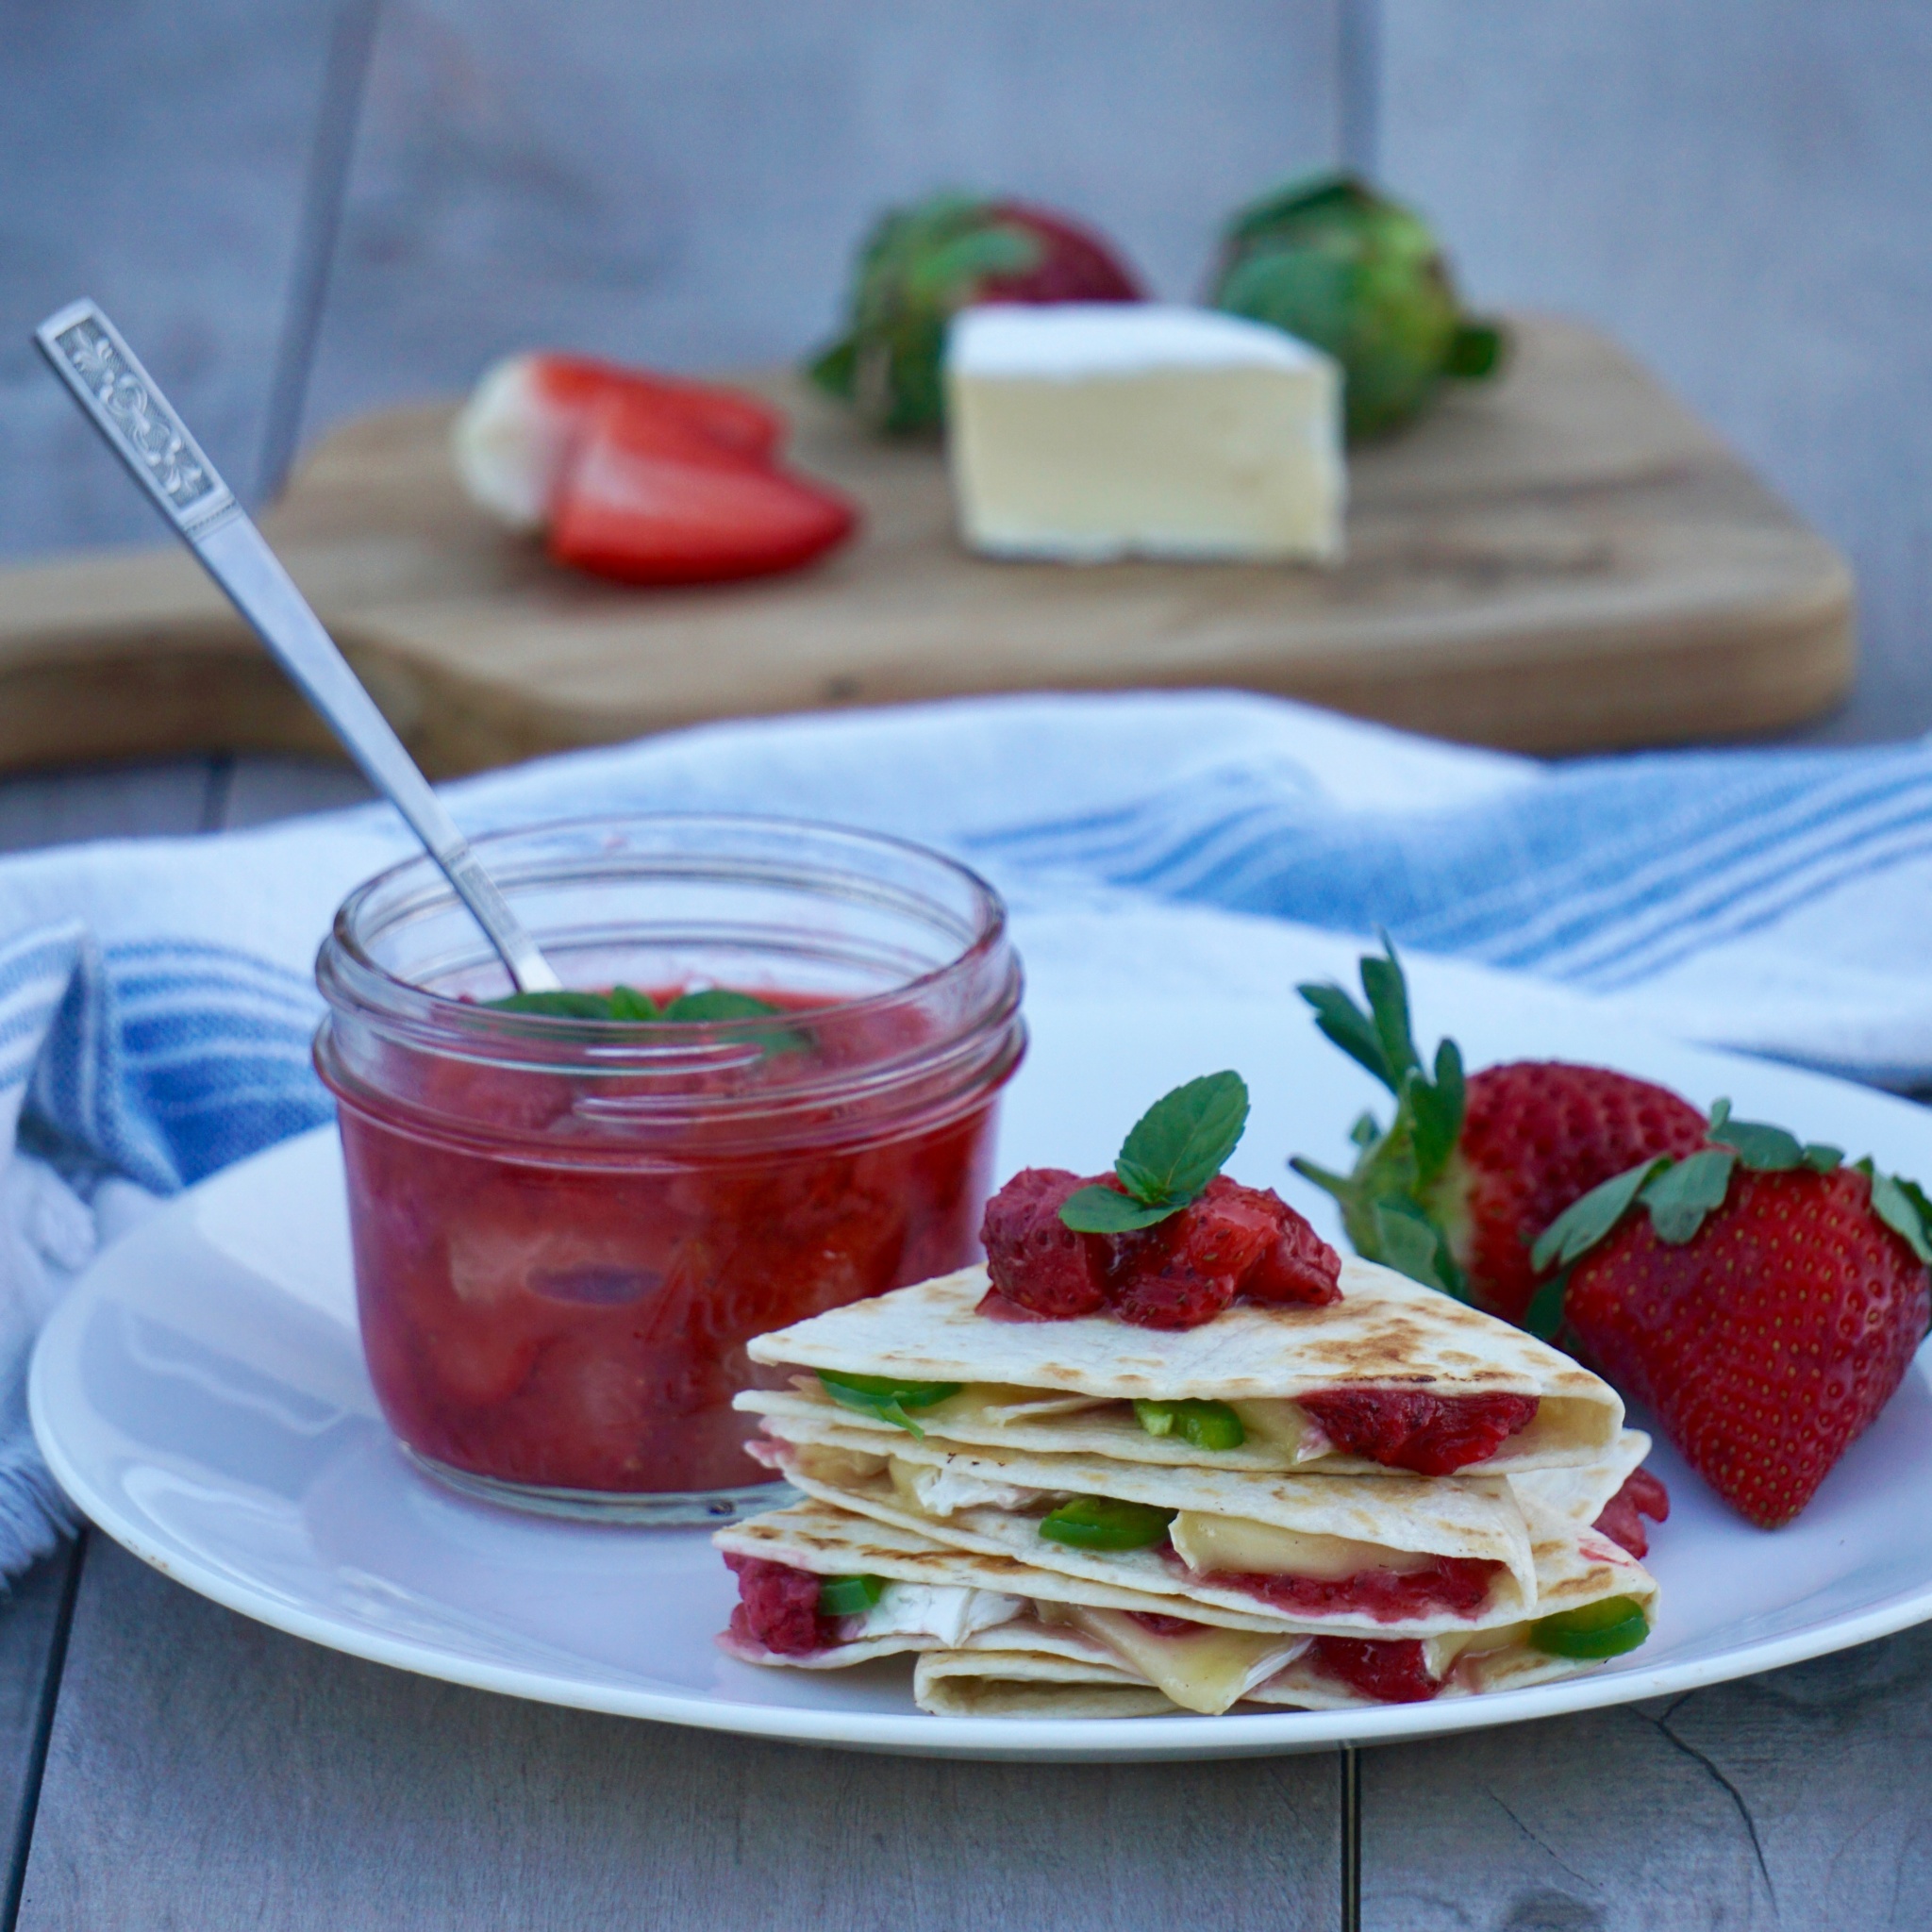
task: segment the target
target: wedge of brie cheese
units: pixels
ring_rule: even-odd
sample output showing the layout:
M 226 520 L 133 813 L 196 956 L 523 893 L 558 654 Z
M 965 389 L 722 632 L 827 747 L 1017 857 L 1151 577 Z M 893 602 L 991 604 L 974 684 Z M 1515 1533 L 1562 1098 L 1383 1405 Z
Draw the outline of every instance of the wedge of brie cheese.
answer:
M 1272 327 L 1209 310 L 1154 304 L 989 305 L 966 309 L 951 325 L 946 363 L 949 458 L 962 539 L 970 548 L 997 557 L 1097 562 L 1132 555 L 1186 559 L 1332 560 L 1341 553 L 1344 491 L 1340 368 L 1328 356 Z

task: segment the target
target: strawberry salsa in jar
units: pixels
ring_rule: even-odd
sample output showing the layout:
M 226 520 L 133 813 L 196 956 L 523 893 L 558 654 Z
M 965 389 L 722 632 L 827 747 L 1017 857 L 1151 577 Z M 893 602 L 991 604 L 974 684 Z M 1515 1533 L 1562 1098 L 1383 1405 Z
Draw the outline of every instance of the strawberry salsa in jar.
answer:
M 731 1410 L 732 1393 L 762 1378 L 743 1352 L 751 1336 L 970 1263 L 990 1177 L 997 1096 L 1024 1052 L 1019 968 L 997 896 L 978 877 L 932 852 L 884 838 L 786 821 L 669 813 L 545 826 L 479 841 L 479 854 L 569 988 L 610 995 L 574 1013 L 506 1008 L 506 973 L 426 857 L 380 874 L 344 903 L 317 963 L 328 1011 L 316 1040 L 316 1066 L 339 1102 L 362 1340 L 381 1411 L 414 1460 L 456 1487 L 557 1513 L 664 1523 L 717 1521 L 758 1506 L 771 1480 L 741 1449 L 757 1420 Z

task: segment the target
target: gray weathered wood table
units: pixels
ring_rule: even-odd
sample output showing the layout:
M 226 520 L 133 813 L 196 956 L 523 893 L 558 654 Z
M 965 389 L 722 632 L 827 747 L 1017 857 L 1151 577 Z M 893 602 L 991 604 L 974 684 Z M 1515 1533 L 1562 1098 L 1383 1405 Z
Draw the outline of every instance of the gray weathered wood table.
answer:
M 788 1748 L 551 1708 L 444 1686 L 301 1643 L 192 1596 L 96 1536 L 43 1564 L 0 1604 L 0 1817 L 9 1877 L 4 1921 L 41 1932 L 498 1926 L 866 1932 L 1034 1927 L 1405 1932 L 1453 1926 L 1508 1932 L 1677 1932 L 1677 1928 L 1925 1926 L 1932 1914 L 1932 1627 L 1774 1674 L 1666 1701 L 1430 1743 L 1218 1765 L 1115 1768 L 948 1764 Z M 340 772 L 215 759 L 141 772 L 18 780 L 0 788 L 0 849 L 117 832 L 191 832 L 245 824 L 359 795 Z

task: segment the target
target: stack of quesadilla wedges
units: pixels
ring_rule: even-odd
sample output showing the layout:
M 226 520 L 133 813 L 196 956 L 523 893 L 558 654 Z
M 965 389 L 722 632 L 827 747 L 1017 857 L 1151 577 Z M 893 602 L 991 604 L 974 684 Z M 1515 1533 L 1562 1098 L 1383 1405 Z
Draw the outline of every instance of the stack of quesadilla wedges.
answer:
M 1332 1306 L 1236 1307 L 1191 1330 L 1151 1331 L 1105 1315 L 1049 1321 L 995 1320 L 981 1311 L 988 1277 L 974 1268 L 827 1313 L 755 1341 L 749 1351 L 783 1386 L 745 1391 L 737 1404 L 762 1418 L 752 1452 L 804 1498 L 716 1533 L 742 1591 L 724 1647 L 749 1661 L 823 1670 L 898 1652 L 916 1653 L 915 1698 L 933 1713 L 1059 1716 L 1220 1713 L 1240 1705 L 1330 1708 L 1475 1694 L 1574 1674 L 1643 1641 L 1654 1615 L 1657 1586 L 1640 1562 L 1593 1525 L 1648 1452 L 1609 1386 L 1538 1340 L 1373 1263 L 1346 1260 Z

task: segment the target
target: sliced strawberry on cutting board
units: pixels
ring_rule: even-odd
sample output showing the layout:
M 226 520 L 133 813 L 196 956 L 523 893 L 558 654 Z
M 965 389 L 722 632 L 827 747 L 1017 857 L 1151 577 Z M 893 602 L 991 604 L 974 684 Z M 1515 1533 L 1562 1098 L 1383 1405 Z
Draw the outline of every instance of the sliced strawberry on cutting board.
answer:
M 1626 1394 L 1645 1404 L 1690 1464 L 1742 1515 L 1767 1529 L 1790 1521 L 1896 1391 L 1932 1318 L 1930 1205 L 1916 1185 L 1875 1172 L 1868 1160 L 1847 1168 L 1835 1148 L 1802 1144 L 1782 1129 L 1730 1120 L 1726 1102 L 1713 1108 L 1708 1146 L 1684 1158 L 1645 1161 L 1574 1204 L 1536 1245 L 1539 1263 L 1568 1272 L 1557 1314 L 1606 1374 Z
M 1660 1086 L 1607 1069 L 1552 1061 L 1512 1062 L 1465 1075 L 1455 1041 L 1441 1042 L 1431 1079 L 1413 1043 L 1405 977 L 1391 947 L 1384 958 L 1366 957 L 1360 966 L 1366 1008 L 1336 985 L 1301 987 L 1324 1034 L 1397 1094 L 1396 1116 L 1386 1129 L 1365 1115 L 1354 1132 L 1360 1154 L 1350 1175 L 1338 1175 L 1298 1158 L 1293 1167 L 1336 1196 L 1357 1251 L 1521 1324 L 1540 1280 L 1531 1261 L 1531 1243 L 1569 1204 L 1648 1156 L 1690 1153 L 1703 1143 L 1706 1122 L 1696 1108 Z
M 674 416 L 617 394 L 596 404 L 560 481 L 554 500 L 548 547 L 557 562 L 634 583 L 688 583 L 733 579 L 791 570 L 810 561 L 847 539 L 858 521 L 853 505 L 827 490 L 727 448 Z
M 612 397 L 679 424 L 742 457 L 775 461 L 787 426 L 779 412 L 754 397 L 724 388 L 652 374 L 592 358 L 543 353 L 511 356 L 486 372 L 452 426 L 452 450 L 460 482 L 475 502 L 511 528 L 533 532 L 545 528 L 566 467 L 594 408 Z

